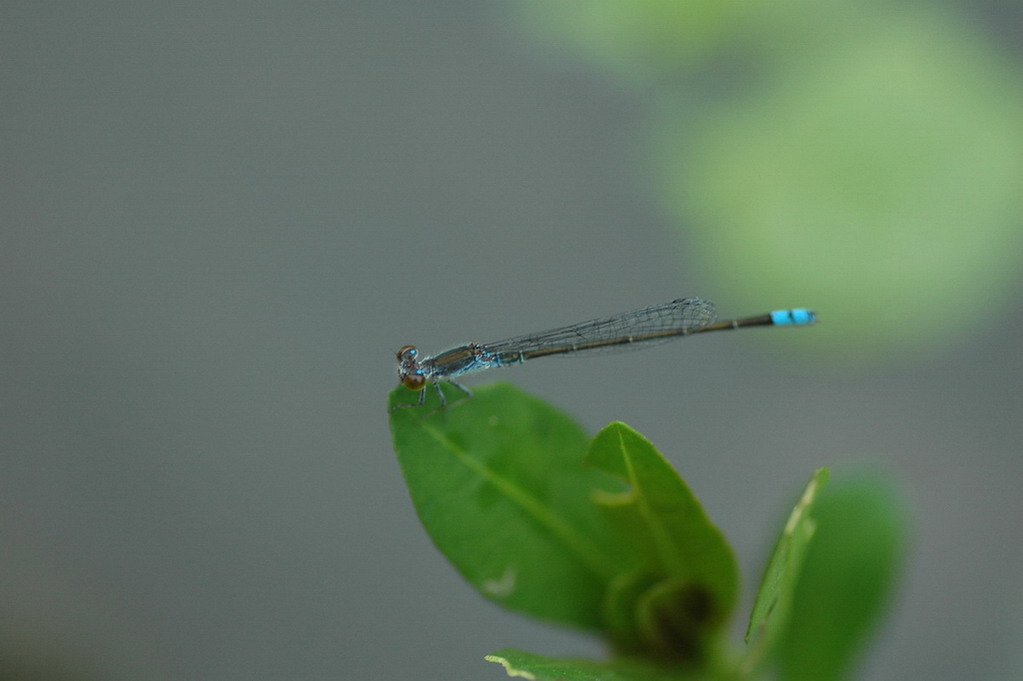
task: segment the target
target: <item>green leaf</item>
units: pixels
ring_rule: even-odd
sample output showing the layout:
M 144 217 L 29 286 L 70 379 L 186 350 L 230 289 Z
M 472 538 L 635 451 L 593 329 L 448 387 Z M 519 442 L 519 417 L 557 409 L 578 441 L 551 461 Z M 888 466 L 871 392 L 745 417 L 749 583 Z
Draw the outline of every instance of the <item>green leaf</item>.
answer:
M 633 554 L 643 558 L 640 571 L 620 576 L 609 590 L 604 613 L 613 638 L 620 649 L 652 653 L 661 658 L 697 662 L 705 656 L 712 634 L 724 624 L 736 601 L 738 586 L 738 568 L 733 554 L 718 529 L 710 523 L 697 499 L 675 470 L 649 441 L 624 423 L 610 423 L 593 439 L 586 463 L 617 477 L 629 486 L 617 494 L 598 494 L 596 499 L 605 510 L 609 522 Z
M 514 649 L 504 649 L 484 657 L 488 661 L 502 664 L 510 677 L 526 679 L 530 681 L 681 681 L 698 678 L 693 672 L 678 668 L 665 667 L 638 660 L 619 658 L 605 663 L 571 658 L 556 658 L 538 655 Z
M 877 476 L 865 476 L 855 479 L 833 483 L 817 503 L 814 512 L 818 530 L 807 550 L 793 600 L 790 621 L 786 634 L 779 642 L 780 676 L 788 681 L 830 681 L 845 677 L 880 613 L 889 594 L 900 563 L 907 533 L 905 513 L 899 498 L 890 482 Z
M 580 428 L 563 414 L 507 384 L 481 387 L 471 400 L 456 401 L 459 395 L 450 394 L 448 409 L 435 409 L 435 395 L 423 407 L 391 409 L 394 445 L 419 516 L 436 545 L 481 593 L 511 609 L 608 634 L 619 650 L 694 664 L 704 658 L 713 635 L 722 626 L 736 599 L 738 578 L 734 555 L 684 482 L 649 441 L 624 424 L 612 423 L 595 437 L 585 456 L 586 438 Z M 392 407 L 412 398 L 407 390 L 400 388 L 392 394 Z
M 457 392 L 448 393 L 448 408 L 439 410 L 431 389 L 425 406 L 392 409 L 415 398 L 401 386 L 391 394 L 391 428 L 394 447 L 417 513 L 436 546 L 480 593 L 503 606 L 538 617 L 591 630 L 604 630 L 601 605 L 608 582 L 618 574 L 630 571 L 633 560 L 610 531 L 592 497 L 595 492 L 607 495 L 620 493 L 622 483 L 599 471 L 583 466 L 588 436 L 565 414 L 509 385 L 501 383 L 479 387 L 472 398 L 460 401 Z
M 784 632 L 787 624 L 806 549 L 813 538 L 816 530 L 816 521 L 812 512 L 818 497 L 828 481 L 829 475 L 828 470 L 821 468 L 814 473 L 788 518 L 772 552 L 755 599 L 745 637 L 746 642 L 751 645 L 744 667 L 753 670 L 771 653 L 775 643 Z

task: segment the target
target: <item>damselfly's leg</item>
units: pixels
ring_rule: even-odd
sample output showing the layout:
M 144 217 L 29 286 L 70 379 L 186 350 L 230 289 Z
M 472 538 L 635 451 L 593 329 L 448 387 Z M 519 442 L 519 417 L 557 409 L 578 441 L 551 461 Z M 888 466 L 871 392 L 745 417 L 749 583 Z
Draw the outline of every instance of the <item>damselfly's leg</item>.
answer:
M 451 406 L 456 406 L 472 396 L 472 392 L 464 386 L 452 380 L 445 379 L 445 382 L 455 387 L 463 393 L 463 397 L 452 403 Z M 437 392 L 439 398 L 440 404 L 437 409 L 433 410 L 431 414 L 444 410 L 449 406 L 446 397 L 443 392 L 440 385 L 440 380 L 433 384 Z
M 450 380 L 447 382 L 459 389 L 464 395 L 463 399 L 472 398 L 473 394 L 471 390 L 457 382 Z
M 464 396 L 453 404 L 457 404 L 467 399 L 472 397 L 472 392 L 464 386 L 452 380 L 446 379 L 445 382 L 455 387 L 462 392 Z M 446 398 L 441 388 L 439 380 L 434 383 L 440 402 L 439 410 L 448 407 Z
M 430 414 L 446 409 L 448 405 L 447 399 L 442 389 L 439 381 L 433 381 L 432 385 L 438 396 L 439 400 L 439 406 L 434 410 L 430 412 Z M 446 380 L 446 382 L 455 387 L 463 393 L 463 397 L 452 404 L 452 406 L 459 404 L 473 395 L 472 391 L 457 382 L 450 380 Z M 424 405 L 427 389 L 419 390 L 419 397 L 418 402 L 395 405 L 390 411 L 402 408 L 415 407 L 420 407 Z

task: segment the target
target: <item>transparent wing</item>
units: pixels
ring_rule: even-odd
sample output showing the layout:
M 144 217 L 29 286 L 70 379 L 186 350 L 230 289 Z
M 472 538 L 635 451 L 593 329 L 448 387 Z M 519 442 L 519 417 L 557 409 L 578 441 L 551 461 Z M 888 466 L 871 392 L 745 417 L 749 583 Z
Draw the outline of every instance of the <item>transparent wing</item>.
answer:
M 505 363 L 519 362 L 536 357 L 559 354 L 586 354 L 644 347 L 667 341 L 696 332 L 712 323 L 717 318 L 713 304 L 698 298 L 686 298 L 609 317 L 516 337 L 492 343 L 482 344 L 483 349 Z

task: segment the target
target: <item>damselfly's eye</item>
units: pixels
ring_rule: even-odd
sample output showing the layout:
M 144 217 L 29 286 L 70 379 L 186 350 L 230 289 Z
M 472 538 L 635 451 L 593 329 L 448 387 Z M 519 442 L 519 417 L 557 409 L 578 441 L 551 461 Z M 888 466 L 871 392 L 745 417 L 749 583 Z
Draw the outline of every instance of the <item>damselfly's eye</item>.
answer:
M 417 353 L 415 346 L 409 345 L 405 345 L 398 350 L 396 354 L 398 360 L 400 361 L 408 359 L 412 359 L 416 357 Z
M 417 373 L 411 373 L 402 377 L 402 384 L 407 388 L 414 391 L 422 390 L 425 387 L 426 381 L 425 377 L 421 374 Z

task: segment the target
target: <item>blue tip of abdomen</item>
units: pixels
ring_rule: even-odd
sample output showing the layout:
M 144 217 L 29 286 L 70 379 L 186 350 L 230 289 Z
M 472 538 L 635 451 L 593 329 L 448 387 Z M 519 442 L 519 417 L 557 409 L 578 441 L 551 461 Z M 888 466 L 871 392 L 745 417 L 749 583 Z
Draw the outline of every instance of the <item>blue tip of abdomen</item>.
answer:
M 801 308 L 794 308 L 796 309 L 777 310 L 770 313 L 773 325 L 807 325 L 815 323 L 816 319 L 815 313 L 807 309 Z

